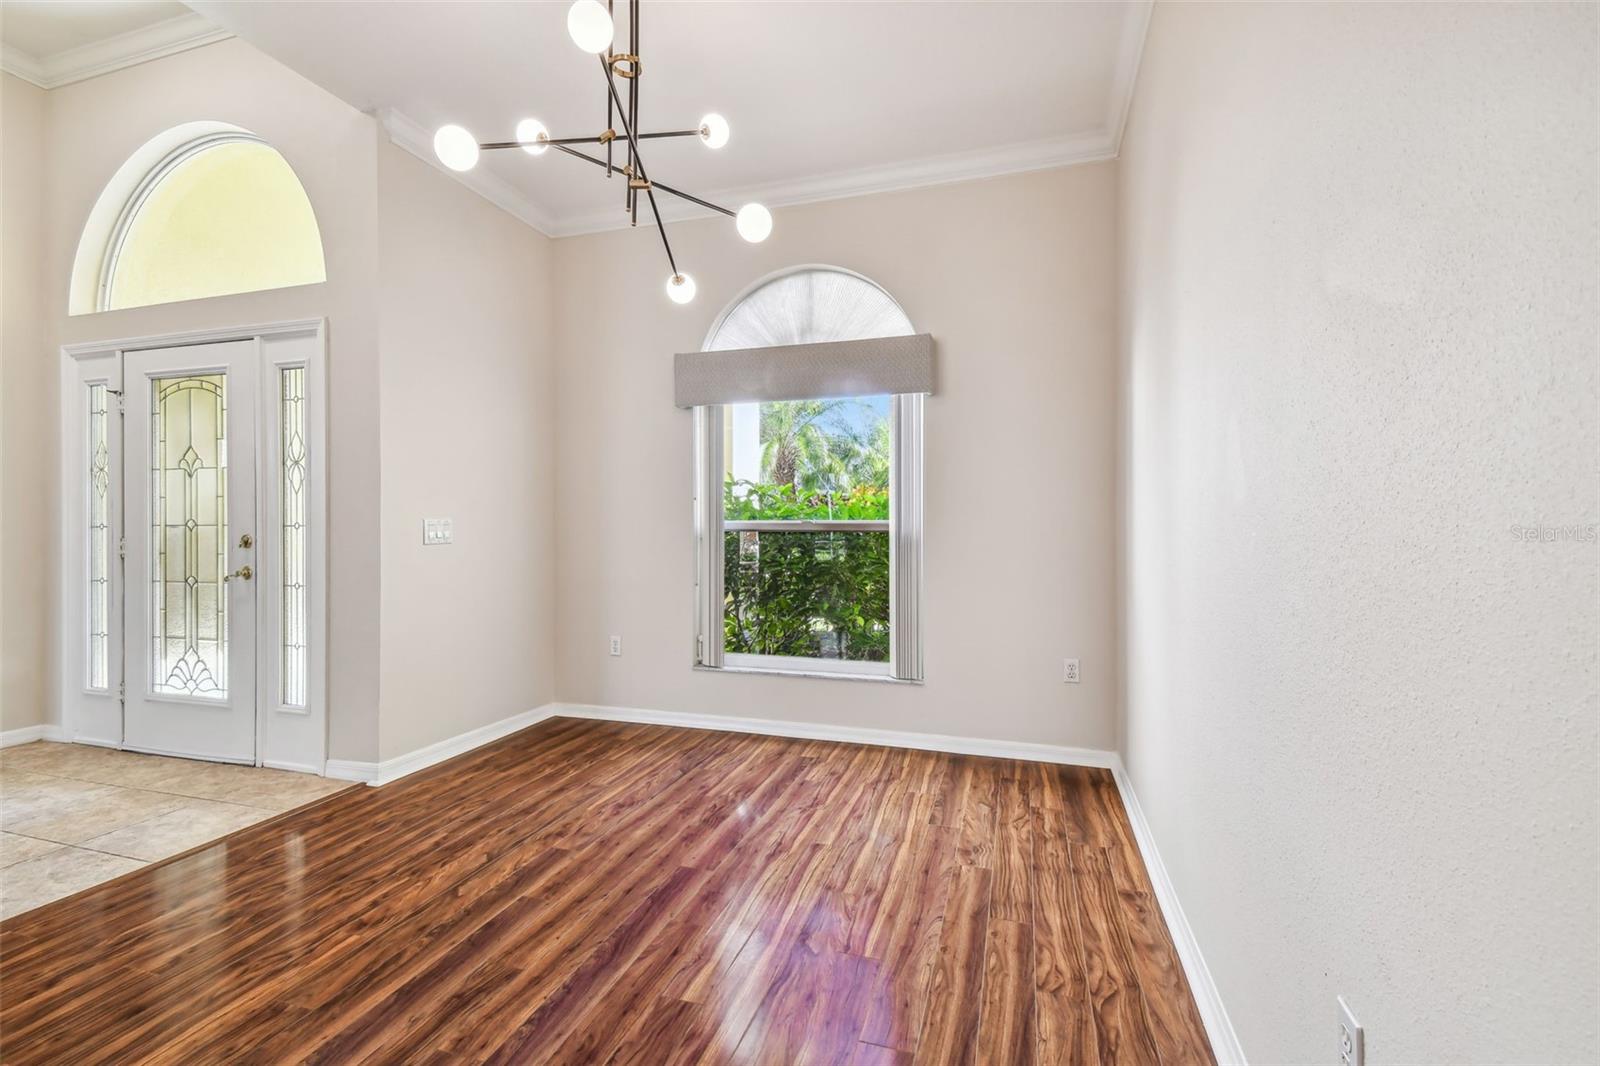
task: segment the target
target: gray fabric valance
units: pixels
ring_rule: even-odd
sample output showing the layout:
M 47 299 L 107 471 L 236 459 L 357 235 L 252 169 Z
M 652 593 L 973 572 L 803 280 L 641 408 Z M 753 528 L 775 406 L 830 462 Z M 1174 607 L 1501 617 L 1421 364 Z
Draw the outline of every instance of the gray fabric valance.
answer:
M 675 359 L 675 404 L 680 407 L 885 394 L 933 393 L 934 381 L 934 340 L 929 333 L 890 337 L 676 354 Z

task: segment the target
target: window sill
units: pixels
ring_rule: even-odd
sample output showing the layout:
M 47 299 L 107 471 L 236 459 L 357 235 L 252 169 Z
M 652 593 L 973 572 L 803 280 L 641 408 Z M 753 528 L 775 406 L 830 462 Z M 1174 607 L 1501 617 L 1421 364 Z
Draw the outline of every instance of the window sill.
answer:
M 713 667 L 696 665 L 692 668 L 698 672 L 716 674 L 759 675 L 839 681 L 867 682 L 877 684 L 906 685 L 922 685 L 922 680 L 898 678 L 882 674 L 837 673 L 818 670 L 804 670 L 767 667 L 731 666 Z

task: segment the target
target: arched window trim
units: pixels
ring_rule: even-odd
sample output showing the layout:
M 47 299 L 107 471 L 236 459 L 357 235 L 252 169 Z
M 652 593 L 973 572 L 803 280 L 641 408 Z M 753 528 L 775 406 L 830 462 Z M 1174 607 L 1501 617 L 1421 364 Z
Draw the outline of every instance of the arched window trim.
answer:
M 113 225 L 101 263 L 96 302 L 96 311 L 110 310 L 112 288 L 124 244 L 136 218 L 156 189 L 182 166 L 208 150 L 232 143 L 253 143 L 271 147 L 263 138 L 246 131 L 227 130 L 208 134 L 185 142 L 160 159 L 144 176 L 124 203 Z
M 789 276 L 813 272 L 829 272 L 849 276 L 870 286 L 878 291 L 898 309 L 909 325 L 911 321 L 904 308 L 886 288 L 862 273 L 837 265 L 822 263 L 806 263 L 781 268 L 759 278 L 749 284 L 727 303 L 714 320 L 702 345 L 702 350 L 710 351 L 728 318 L 755 293 Z

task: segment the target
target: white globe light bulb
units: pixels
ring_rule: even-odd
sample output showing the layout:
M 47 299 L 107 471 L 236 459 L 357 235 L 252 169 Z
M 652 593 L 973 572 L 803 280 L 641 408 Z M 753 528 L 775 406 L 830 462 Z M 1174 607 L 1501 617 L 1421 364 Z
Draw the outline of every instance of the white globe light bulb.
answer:
M 436 132 L 433 144 L 436 155 L 445 166 L 455 171 L 462 172 L 469 171 L 476 165 L 479 155 L 479 149 L 476 140 L 470 132 L 458 125 L 450 124 L 442 127 Z
M 614 28 L 611 16 L 598 0 L 576 0 L 569 10 L 567 20 L 569 33 L 576 45 L 585 52 L 596 54 L 604 51 L 613 41 Z
M 770 235 L 773 225 L 772 217 L 769 210 L 759 203 L 749 203 L 740 208 L 736 216 L 736 227 L 741 237 L 751 243 L 758 243 L 764 240 Z
M 679 273 L 669 277 L 665 287 L 669 297 L 673 302 L 682 305 L 692 301 L 696 293 L 696 285 L 691 275 Z
M 546 140 L 548 136 L 547 129 L 536 119 L 528 118 L 520 121 L 517 125 L 515 131 L 517 141 L 521 143 L 522 149 L 530 155 L 541 155 L 547 151 L 548 146 L 539 142 Z
M 710 148 L 718 149 L 727 144 L 730 136 L 730 130 L 728 122 L 720 114 L 712 113 L 704 116 L 701 121 L 700 128 L 700 134 L 704 143 Z

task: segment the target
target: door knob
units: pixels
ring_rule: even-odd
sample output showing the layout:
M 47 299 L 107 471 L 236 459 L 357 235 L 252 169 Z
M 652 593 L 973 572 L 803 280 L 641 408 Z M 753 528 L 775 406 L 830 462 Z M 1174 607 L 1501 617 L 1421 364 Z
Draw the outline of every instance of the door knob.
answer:
M 249 564 L 242 566 L 232 573 L 224 576 L 224 582 L 237 578 L 247 581 L 252 579 L 253 575 L 253 570 Z

